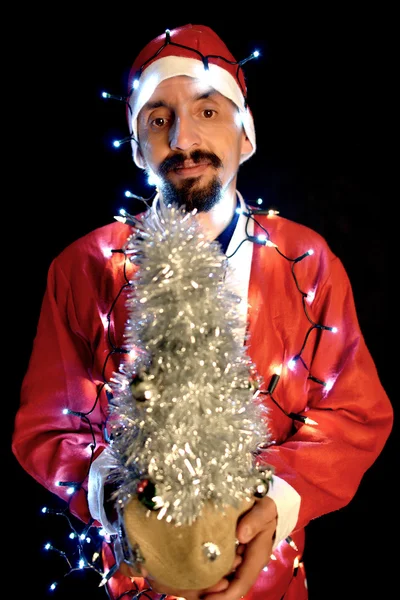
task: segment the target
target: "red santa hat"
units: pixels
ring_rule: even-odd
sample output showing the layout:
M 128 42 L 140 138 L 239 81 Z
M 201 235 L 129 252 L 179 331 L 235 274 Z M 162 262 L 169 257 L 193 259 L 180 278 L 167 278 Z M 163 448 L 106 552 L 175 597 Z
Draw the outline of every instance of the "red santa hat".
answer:
M 128 107 L 127 116 L 132 138 L 133 159 L 138 167 L 144 168 L 143 161 L 138 151 L 137 138 L 137 118 L 141 109 L 151 96 L 158 85 L 164 80 L 175 76 L 184 75 L 196 78 L 206 77 L 211 87 L 228 98 L 238 107 L 245 132 L 252 145 L 252 151 L 241 156 L 241 162 L 247 160 L 256 150 L 255 128 L 251 112 L 246 102 L 246 86 L 243 70 L 219 36 L 207 26 L 190 24 L 167 31 L 149 42 L 138 55 L 130 71 L 128 82 Z

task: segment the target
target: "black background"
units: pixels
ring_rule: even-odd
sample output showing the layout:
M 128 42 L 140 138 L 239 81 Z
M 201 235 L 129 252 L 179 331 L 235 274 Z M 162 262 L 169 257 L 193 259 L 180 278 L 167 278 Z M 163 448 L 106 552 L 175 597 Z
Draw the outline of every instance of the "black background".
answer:
M 9 93 L 3 94 L 12 107 L 3 113 L 3 129 L 12 128 L 4 141 L 7 207 L 3 202 L 5 262 L 10 270 L 5 316 L 9 345 L 4 367 L 5 377 L 3 399 L 7 408 L 6 478 L 3 489 L 3 517 L 8 526 L 3 540 L 8 551 L 4 573 L 12 572 L 12 598 L 34 597 L 46 600 L 48 585 L 54 580 L 62 581 L 53 598 L 106 598 L 105 592 L 97 589 L 99 578 L 88 571 L 63 577 L 67 567 L 62 556 L 42 552 L 47 540 L 59 541 L 62 550 L 70 548 L 63 538 L 65 526 L 56 518 L 40 514 L 41 505 L 61 506 L 23 471 L 10 452 L 10 441 L 21 381 L 27 366 L 50 262 L 66 245 L 95 227 L 111 222 L 121 206 L 134 213 L 144 208 L 124 198 L 125 189 L 147 197 L 153 192 L 132 161 L 128 143 L 116 151 L 111 143 L 128 135 L 123 104 L 101 98 L 102 91 L 124 96 L 128 71 L 136 55 L 147 41 L 166 30 L 189 22 L 207 24 L 220 34 L 238 60 L 259 49 L 262 57 L 245 65 L 249 103 L 255 118 L 258 151 L 239 171 L 238 188 L 250 203 L 262 196 L 265 207 L 277 208 L 283 216 L 304 223 L 324 235 L 333 251 L 342 259 L 352 282 L 360 323 L 384 385 L 396 408 L 392 355 L 396 313 L 389 312 L 390 300 L 397 295 L 396 270 L 390 267 L 397 212 L 397 186 L 391 182 L 393 171 L 392 143 L 395 147 L 393 101 L 395 79 L 393 21 L 391 12 L 324 5 L 324 9 L 253 7 L 221 9 L 225 17 L 214 18 L 215 5 L 183 9 L 177 4 L 142 7 L 117 2 L 83 7 L 51 5 L 46 10 L 35 7 L 4 14 L 3 30 L 15 33 L 3 56 L 10 70 Z M 390 597 L 397 592 L 397 574 L 394 569 L 398 533 L 395 483 L 398 470 L 398 444 L 394 430 L 380 456 L 365 476 L 353 501 L 345 508 L 309 524 L 305 559 L 311 600 Z

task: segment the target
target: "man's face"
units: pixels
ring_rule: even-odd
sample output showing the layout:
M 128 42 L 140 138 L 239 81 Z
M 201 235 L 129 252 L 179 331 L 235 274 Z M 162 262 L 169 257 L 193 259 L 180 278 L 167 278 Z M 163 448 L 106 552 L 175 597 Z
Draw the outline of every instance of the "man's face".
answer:
M 235 190 L 237 173 L 239 167 L 241 154 L 250 150 L 251 145 L 244 132 L 237 108 L 230 100 L 200 80 L 185 76 L 176 76 L 160 83 L 149 100 L 143 107 L 138 116 L 138 134 L 140 151 L 145 162 L 147 171 L 157 177 L 157 185 L 165 202 L 174 202 L 186 206 L 187 210 L 208 211 L 217 204 L 227 189 Z

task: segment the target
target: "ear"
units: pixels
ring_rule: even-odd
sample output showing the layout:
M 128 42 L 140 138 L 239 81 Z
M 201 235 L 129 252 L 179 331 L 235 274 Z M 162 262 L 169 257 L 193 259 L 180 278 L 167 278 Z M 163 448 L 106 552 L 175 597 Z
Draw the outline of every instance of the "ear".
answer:
M 241 146 L 241 155 L 248 154 L 252 151 L 253 147 L 251 143 L 244 130 L 243 130 Z
M 146 165 L 143 155 L 140 149 L 140 147 L 135 141 L 131 141 L 132 155 L 132 157 L 138 167 L 142 169 L 145 169 Z M 136 153 L 136 162 L 135 159 L 135 151 Z
M 138 158 L 144 163 L 144 158 L 139 145 L 138 144 L 137 149 Z

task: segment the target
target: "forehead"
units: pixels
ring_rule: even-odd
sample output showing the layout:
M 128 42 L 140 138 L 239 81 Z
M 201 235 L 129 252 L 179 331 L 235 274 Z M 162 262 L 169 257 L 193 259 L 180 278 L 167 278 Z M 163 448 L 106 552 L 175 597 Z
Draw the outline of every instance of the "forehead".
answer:
M 178 102 L 196 101 L 205 98 L 211 98 L 216 101 L 223 103 L 225 102 L 230 103 L 230 101 L 209 84 L 206 77 L 202 78 L 192 77 L 184 75 L 180 75 L 165 79 L 159 83 L 153 92 L 148 101 L 143 108 L 152 108 L 155 103 L 162 102 L 166 104 L 172 104 Z

